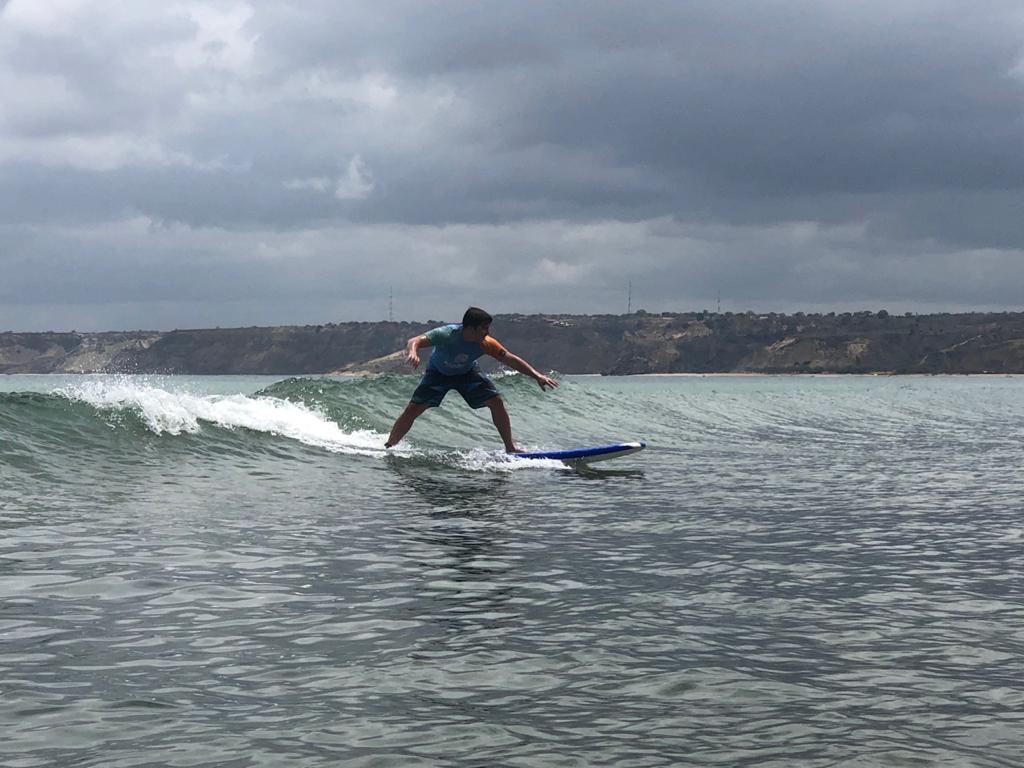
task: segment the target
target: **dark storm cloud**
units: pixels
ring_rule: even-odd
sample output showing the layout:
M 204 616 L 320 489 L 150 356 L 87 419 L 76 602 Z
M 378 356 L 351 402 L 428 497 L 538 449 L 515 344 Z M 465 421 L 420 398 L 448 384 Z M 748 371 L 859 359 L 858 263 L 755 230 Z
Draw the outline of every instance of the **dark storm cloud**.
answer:
M 411 83 L 442 79 L 473 107 L 471 118 L 454 128 L 463 152 L 512 152 L 525 147 L 549 146 L 598 152 L 597 160 L 637 168 L 710 191 L 787 196 L 813 193 L 903 191 L 937 187 L 988 188 L 1019 184 L 1024 166 L 1018 149 L 1023 89 L 1013 73 L 1022 51 L 1021 22 L 1013 3 L 968 8 L 962 4 L 922 3 L 885 4 L 791 3 L 731 4 L 548 4 L 447 4 L 445 13 L 416 3 L 381 32 L 360 27 L 380 20 L 364 18 L 346 26 L 334 53 L 347 52 L 354 38 L 385 42 L 373 51 L 355 44 L 353 57 L 336 63 L 379 67 Z M 294 45 L 308 30 L 285 26 L 269 34 L 268 45 Z
M 75 0 L 18 0 L 0 5 L 0 266 L 20 270 L 2 294 L 18 305 L 183 299 L 182 313 L 222 295 L 256 323 L 275 288 L 283 315 L 302 315 L 302 298 L 333 285 L 343 314 L 346 299 L 392 281 L 371 259 L 381 259 L 396 275 L 416 275 L 423 297 L 488 291 L 493 275 L 517 274 L 518 288 L 506 310 L 601 310 L 629 279 L 665 308 L 680 309 L 723 292 L 754 307 L 898 302 L 906 306 L 1010 306 L 1020 274 L 1024 172 L 1024 19 L 1015 3 L 894 2 L 624 3 L 375 3 L 202 1 L 163 7 Z M 438 269 L 447 257 L 472 263 L 465 278 Z M 284 256 L 267 260 L 254 255 L 268 238 Z M 435 315 L 422 297 L 412 311 Z
M 807 197 L 844 197 L 850 219 L 873 214 L 869 200 L 850 197 L 890 192 L 913 195 L 937 190 L 977 191 L 1019 189 L 1024 178 L 1024 153 L 1020 152 L 1023 82 L 1012 74 L 1022 52 L 1021 26 L 1012 5 L 986 5 L 983 11 L 965 14 L 963 5 L 926 3 L 885 6 L 782 3 L 685 5 L 560 4 L 539 13 L 532 4 L 448 4 L 446 13 L 413 3 L 382 33 L 375 17 L 327 26 L 347 30 L 336 50 L 344 53 L 353 37 L 365 41 L 341 66 L 381 67 L 401 85 L 443 82 L 466 108 L 463 115 L 438 117 L 427 140 L 406 152 L 389 145 L 368 153 L 380 188 L 354 215 L 361 217 L 437 223 L 558 216 L 569 217 L 707 215 L 729 221 L 731 204 L 741 217 L 750 200 L 792 200 L 790 217 L 799 221 Z M 303 40 L 304 26 L 277 31 L 292 46 Z

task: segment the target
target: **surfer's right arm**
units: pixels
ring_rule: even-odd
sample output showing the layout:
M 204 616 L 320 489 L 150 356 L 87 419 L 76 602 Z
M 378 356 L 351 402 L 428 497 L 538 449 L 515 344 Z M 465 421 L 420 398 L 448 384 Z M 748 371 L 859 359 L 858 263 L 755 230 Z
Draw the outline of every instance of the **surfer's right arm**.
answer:
M 419 348 L 432 346 L 432 343 L 425 334 L 419 336 L 410 338 L 407 342 L 406 347 L 406 356 L 407 360 L 413 369 L 417 368 L 420 363 L 420 358 L 418 352 Z

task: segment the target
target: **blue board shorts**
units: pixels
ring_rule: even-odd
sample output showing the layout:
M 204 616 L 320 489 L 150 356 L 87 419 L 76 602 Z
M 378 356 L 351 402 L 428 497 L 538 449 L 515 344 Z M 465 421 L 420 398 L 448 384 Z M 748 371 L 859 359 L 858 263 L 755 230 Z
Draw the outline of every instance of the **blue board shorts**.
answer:
M 491 380 L 477 370 L 472 370 L 466 373 L 448 376 L 428 367 L 411 398 L 411 403 L 433 407 L 438 407 L 449 390 L 455 389 L 473 409 L 477 409 L 485 406 L 486 402 L 500 393 Z

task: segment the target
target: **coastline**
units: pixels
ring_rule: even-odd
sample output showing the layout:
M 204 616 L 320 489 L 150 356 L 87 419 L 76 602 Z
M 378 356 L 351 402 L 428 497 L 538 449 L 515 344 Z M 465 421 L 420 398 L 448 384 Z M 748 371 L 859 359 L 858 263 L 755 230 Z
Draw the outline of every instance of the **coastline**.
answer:
M 616 315 L 500 315 L 495 317 L 496 335 L 506 348 L 527 358 L 535 367 L 591 375 L 717 376 L 824 376 L 991 375 L 1024 374 L 1024 313 L 948 314 L 897 316 L 869 312 L 837 315 L 719 314 L 704 312 Z M 212 375 L 307 375 L 405 372 L 400 351 L 409 337 L 434 327 L 429 323 L 388 322 L 157 331 L 0 333 L 0 373 L 130 373 Z
M 619 373 L 554 373 L 571 378 L 600 379 L 650 378 L 890 378 L 1024 378 L 1024 373 L 978 372 L 901 373 L 887 372 L 824 372 L 814 373 L 792 372 L 711 372 L 699 373 L 677 372 Z M 65 377 L 69 378 L 86 377 L 193 377 L 229 379 L 234 378 L 323 378 L 328 377 L 341 379 L 370 377 L 390 374 L 416 376 L 421 372 L 391 372 L 357 370 L 351 371 L 255 373 L 205 373 L 171 372 L 68 371 L 31 372 L 11 371 L 0 371 L 0 377 L 50 378 Z

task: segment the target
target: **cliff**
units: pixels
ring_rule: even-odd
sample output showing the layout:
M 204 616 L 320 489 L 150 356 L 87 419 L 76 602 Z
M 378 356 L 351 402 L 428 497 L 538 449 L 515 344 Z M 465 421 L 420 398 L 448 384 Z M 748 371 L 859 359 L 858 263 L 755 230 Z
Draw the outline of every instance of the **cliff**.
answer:
M 818 315 L 679 313 L 583 316 L 575 315 L 508 315 L 496 317 L 493 334 L 511 350 L 520 354 L 542 369 L 573 373 L 617 374 L 742 372 L 759 373 L 1024 373 L 1024 313 L 988 313 L 891 316 L 884 311 Z M 400 351 L 406 339 L 441 323 L 432 321 L 425 323 L 348 323 L 307 326 L 93 333 L 0 333 L 0 373 L 101 372 L 214 374 L 285 374 L 342 372 L 375 372 L 405 370 Z

